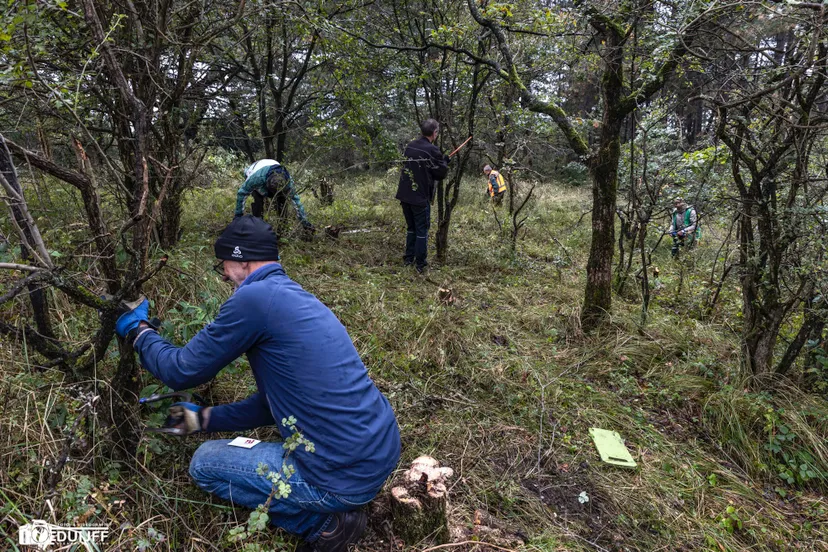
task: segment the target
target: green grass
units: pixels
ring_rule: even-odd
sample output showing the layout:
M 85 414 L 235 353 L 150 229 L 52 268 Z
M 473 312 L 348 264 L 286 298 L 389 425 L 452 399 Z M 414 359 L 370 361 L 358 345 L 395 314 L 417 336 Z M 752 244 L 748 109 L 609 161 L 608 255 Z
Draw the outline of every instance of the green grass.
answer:
M 281 251 L 288 274 L 328 305 L 347 327 L 372 376 L 395 408 L 403 435 L 403 465 L 422 454 L 431 454 L 456 471 L 450 495 L 453 532 L 460 541 L 472 538 L 476 510 L 496 519 L 503 529 L 481 538 L 507 549 L 532 551 L 585 550 L 828 550 L 828 507 L 824 501 L 825 478 L 787 483 L 776 474 L 782 453 L 811 455 L 814 468 L 827 469 L 828 406 L 824 401 L 786 386 L 774 394 L 755 394 L 739 376 L 738 297 L 731 282 L 717 310 L 703 322 L 693 317 L 709 292 L 706 282 L 717 245 L 714 235 L 681 265 L 671 263 L 666 243 L 656 255 L 664 286 L 655 290 L 648 325 L 640 326 L 640 307 L 634 287 L 628 300 L 616 299 L 610 322 L 597 335 L 582 336 L 578 323 L 589 235 L 589 191 L 545 184 L 528 212 L 527 234 L 512 256 L 478 190 L 482 182 L 467 182 L 453 223 L 448 261 L 424 279 L 402 266 L 403 219 L 391 185 L 382 178 L 361 177 L 339 186 L 335 205 L 322 208 L 308 193 L 304 199 L 313 222 L 369 230 L 306 243 L 288 235 Z M 225 543 L 229 529 L 247 520 L 247 512 L 210 499 L 189 482 L 187 462 L 202 439 L 145 438 L 136 467 L 105 461 L 96 426 L 90 425 L 83 443 L 77 443 L 52 506 L 57 520 L 69 524 L 76 517 L 117 527 L 107 546 L 128 551 L 148 543 L 155 550 L 242 550 L 242 545 Z M 0 373 L 0 489 L 0 537 L 16 541 L 16 524 L 44 507 L 45 460 L 57 457 L 64 444 L 61 432 L 71 425 L 80 405 L 58 372 L 31 373 L 25 350 L 3 343 Z M 213 239 L 231 216 L 234 194 L 231 188 L 211 187 L 190 193 L 184 221 L 185 234 L 165 270 L 147 288 L 155 309 L 177 340 L 198 330 L 198 315 L 210 316 L 230 291 L 210 273 Z M 632 471 L 601 464 L 587 431 L 593 425 L 620 432 L 640 467 Z M 199 392 L 220 403 L 243 398 L 254 385 L 245 361 L 239 361 Z M 383 500 L 377 500 L 362 551 L 390 550 Z M 266 548 L 293 547 L 293 541 L 273 531 L 255 541 Z M 767 448 L 782 424 L 795 436 L 776 453 Z M 458 301 L 450 307 L 437 300 L 438 286 L 451 288 Z M 57 303 L 69 332 L 74 314 L 68 304 Z M 104 381 L 113 361 L 104 358 L 98 369 Z M 260 429 L 258 438 L 275 438 L 273 429 Z M 145 414 L 145 422 L 157 423 L 162 414 Z M 404 543 L 413 550 L 428 548 L 429 543 Z M 577 500 L 582 491 L 590 497 L 584 505 Z M 675 292 L 682 270 L 684 290 Z M 486 549 L 468 545 L 453 550 Z M 145 372 L 144 384 L 155 383 Z

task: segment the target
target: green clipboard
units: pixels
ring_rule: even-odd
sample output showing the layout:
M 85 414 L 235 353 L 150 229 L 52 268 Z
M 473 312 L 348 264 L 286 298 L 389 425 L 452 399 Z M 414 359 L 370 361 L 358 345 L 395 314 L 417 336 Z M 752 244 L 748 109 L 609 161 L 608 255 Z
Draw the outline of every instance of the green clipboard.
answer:
M 633 458 L 624 444 L 623 440 L 617 432 L 596 428 L 590 428 L 589 432 L 597 448 L 602 461 L 609 464 L 628 468 L 635 468 L 637 465 Z

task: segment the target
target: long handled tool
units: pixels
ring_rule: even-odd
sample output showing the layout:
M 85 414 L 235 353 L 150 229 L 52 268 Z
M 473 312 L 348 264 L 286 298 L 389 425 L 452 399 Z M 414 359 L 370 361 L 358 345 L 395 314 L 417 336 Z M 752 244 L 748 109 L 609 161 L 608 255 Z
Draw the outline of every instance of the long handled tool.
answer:
M 464 142 L 448 155 L 451 158 L 471 140 L 473 136 L 469 136 Z

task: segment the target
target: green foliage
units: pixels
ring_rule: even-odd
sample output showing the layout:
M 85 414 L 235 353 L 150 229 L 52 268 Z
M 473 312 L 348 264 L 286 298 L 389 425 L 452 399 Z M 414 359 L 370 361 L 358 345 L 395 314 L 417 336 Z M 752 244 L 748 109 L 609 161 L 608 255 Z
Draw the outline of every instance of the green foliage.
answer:
M 288 454 L 296 450 L 300 446 L 304 446 L 305 451 L 311 453 L 315 452 L 314 444 L 306 439 L 302 433 L 296 428 L 297 420 L 292 416 L 290 416 L 281 420 L 282 425 L 290 430 L 291 434 L 284 442 L 283 446 L 288 452 Z
M 560 170 L 560 177 L 570 185 L 577 186 L 585 185 L 588 181 L 589 176 L 587 167 L 581 163 L 575 161 L 571 161 Z
M 731 505 L 728 505 L 723 513 L 719 517 L 719 524 L 729 533 L 733 533 L 737 531 L 741 531 L 743 528 L 743 524 L 742 520 L 738 514 L 737 508 Z
M 824 440 L 820 435 L 828 421 L 828 412 L 821 403 L 800 404 L 792 408 L 783 395 L 773 395 L 766 393 L 751 393 L 726 385 L 722 390 L 712 395 L 705 406 L 705 423 L 721 441 L 726 450 L 731 451 L 743 467 L 751 472 L 768 478 L 777 477 L 794 488 L 813 486 L 824 488 L 828 483 L 828 465 Z
M 794 432 L 783 421 L 784 409 L 776 409 L 768 407 L 765 413 L 765 431 L 768 435 L 768 442 L 764 445 L 765 449 L 773 453 L 779 477 L 791 485 L 797 484 L 801 485 L 814 481 L 828 483 L 828 473 L 823 472 L 818 463 L 811 452 L 802 446 L 802 442 Z
M 203 292 L 201 296 L 202 302 L 197 305 L 186 301 L 179 302 L 177 306 L 168 310 L 162 323 L 161 329 L 164 337 L 179 342 L 184 343 L 188 341 L 208 323 L 213 320 L 218 313 L 221 302 L 219 297 Z
M 157 457 L 172 453 L 175 449 L 175 443 L 160 434 L 146 433 L 139 446 L 138 452 L 144 463 L 150 463 Z M 142 423 L 149 427 L 162 427 L 168 415 L 168 408 L 176 401 L 172 399 L 148 403 L 142 406 Z M 163 384 L 154 383 L 146 386 L 139 392 L 139 398 L 145 398 L 155 394 L 164 394 L 174 391 Z
M 88 500 L 93 491 L 93 482 L 91 478 L 85 475 L 83 475 L 64 487 L 61 498 L 65 508 L 67 508 L 69 519 L 76 519 L 81 516 L 86 514 L 90 507 Z M 93 510 L 100 511 L 98 506 L 92 506 Z
M 814 391 L 824 396 L 828 396 L 828 355 L 822 347 L 818 347 L 816 341 L 812 341 L 807 344 L 809 351 L 804 377 L 811 383 Z

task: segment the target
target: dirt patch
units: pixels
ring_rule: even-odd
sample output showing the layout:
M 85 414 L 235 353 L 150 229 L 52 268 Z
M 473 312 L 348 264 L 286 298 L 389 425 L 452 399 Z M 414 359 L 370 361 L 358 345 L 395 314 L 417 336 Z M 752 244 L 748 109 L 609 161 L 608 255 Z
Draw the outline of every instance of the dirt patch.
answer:
M 678 410 L 659 408 L 655 408 L 647 410 L 647 421 L 657 428 L 661 433 L 666 435 L 675 440 L 685 442 L 702 437 L 704 432 L 701 429 L 699 421 L 700 414 L 700 410 L 696 405 L 691 403 L 684 410 Z
M 451 542 L 456 544 L 450 549 L 454 552 L 464 552 L 474 550 L 474 552 L 494 552 L 498 549 L 484 544 L 489 543 L 510 549 L 518 548 L 528 541 L 529 537 L 520 530 L 482 510 L 478 510 L 473 513 L 471 521 L 464 519 L 464 515 L 458 511 L 450 512 L 448 522 Z M 420 547 L 433 546 L 435 543 L 406 543 L 392 532 L 392 514 L 388 492 L 382 492 L 370 505 L 368 510 L 369 518 L 367 528 L 356 551 L 373 552 L 385 551 L 390 552 L 400 551 L 410 546 Z M 469 544 L 459 544 L 467 541 Z
M 506 347 L 509 345 L 509 341 L 507 337 L 500 335 L 496 335 L 492 334 L 490 338 L 492 342 L 493 343 L 500 346 Z
M 561 524 L 582 538 L 611 550 L 623 550 L 627 537 L 622 534 L 615 523 L 618 512 L 613 510 L 611 501 L 605 499 L 589 478 L 589 463 L 583 462 L 574 468 L 563 464 L 557 471 L 534 478 L 527 478 L 520 482 L 524 489 L 537 496 L 540 501 L 554 511 L 553 516 L 560 520 Z
M 577 475 L 571 476 L 567 474 L 556 474 L 537 478 L 529 478 L 521 481 L 522 487 L 537 496 L 542 503 L 554 509 L 555 513 L 566 520 L 577 520 L 586 522 L 593 518 L 600 522 L 601 512 L 601 506 L 597 500 L 594 488 L 588 480 Z

